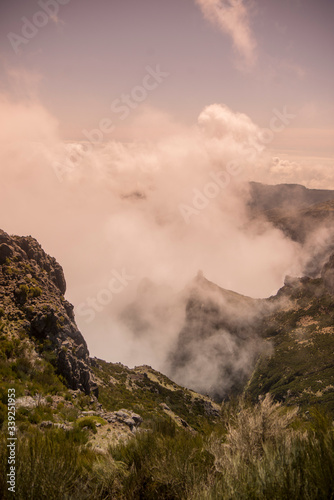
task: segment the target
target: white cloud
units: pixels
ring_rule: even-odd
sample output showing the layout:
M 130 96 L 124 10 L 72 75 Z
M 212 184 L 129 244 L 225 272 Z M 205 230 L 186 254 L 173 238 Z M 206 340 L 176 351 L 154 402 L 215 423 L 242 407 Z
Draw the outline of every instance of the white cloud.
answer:
M 257 57 L 256 50 L 257 44 L 250 25 L 250 17 L 249 12 L 243 0 L 195 0 L 200 7 L 204 16 L 212 23 L 217 25 L 222 31 L 231 37 L 235 48 L 241 56 L 246 67 L 250 67 L 254 65 Z
M 248 180 L 256 181 L 270 184 L 289 183 L 287 184 L 295 183 L 300 184 L 310 189 L 334 189 L 334 162 L 333 158 L 306 156 L 297 155 L 292 152 L 284 154 L 284 157 L 278 156 L 271 156 L 269 150 L 259 161 L 257 164 L 252 167 L 248 168 L 247 175 Z
M 68 285 L 68 298 L 77 306 L 106 287 L 111 271 L 124 269 L 134 278 L 123 292 L 115 296 L 110 304 L 89 324 L 77 313 L 77 320 L 93 354 L 112 360 L 135 364 L 148 362 L 160 369 L 170 341 L 179 330 L 179 324 L 167 323 L 164 315 L 154 315 L 162 309 L 154 288 L 152 293 L 157 300 L 151 312 L 143 305 L 145 324 L 151 325 L 143 343 L 120 318 L 121 312 L 133 302 L 138 285 L 146 278 L 160 286 L 170 286 L 174 294 L 179 291 L 202 269 L 206 277 L 224 287 L 255 296 L 264 296 L 280 286 L 294 259 L 295 246 L 283 238 L 280 232 L 269 227 L 254 232 L 245 215 L 242 175 L 238 175 L 198 214 L 187 225 L 179 212 L 179 203 L 192 203 L 194 189 L 201 191 L 212 180 L 210 174 L 224 169 L 230 160 L 241 160 L 246 171 L 251 168 L 250 145 L 258 142 L 258 127 L 246 115 L 234 112 L 225 106 L 216 104 L 205 108 L 199 116 L 197 125 L 181 129 L 177 135 L 164 135 L 170 121 L 162 116 L 162 137 L 150 140 L 121 143 L 113 141 L 92 147 L 84 154 L 84 144 L 64 144 L 57 138 L 57 123 L 41 105 L 13 102 L 3 98 L 0 102 L 0 111 L 4 125 L 0 129 L 0 163 L 1 167 L 0 206 L 2 217 L 2 229 L 13 234 L 32 234 L 64 267 Z M 54 160 L 73 167 L 65 172 L 63 182 L 59 182 L 52 167 Z M 151 112 L 156 128 L 161 128 L 157 112 Z M 176 319 L 181 315 L 173 310 L 168 317 Z M 161 293 L 163 310 L 166 293 Z M 151 122 L 146 115 L 145 122 Z

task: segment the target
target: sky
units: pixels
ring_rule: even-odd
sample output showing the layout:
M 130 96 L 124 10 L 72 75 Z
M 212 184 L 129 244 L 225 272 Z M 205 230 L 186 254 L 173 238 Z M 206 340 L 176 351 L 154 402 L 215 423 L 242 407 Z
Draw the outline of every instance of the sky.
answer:
M 93 2 L 86 0 L 2 0 L 0 8 L 0 198 L 1 228 L 11 234 L 32 235 L 63 265 L 68 285 L 67 298 L 74 303 L 77 321 L 93 355 L 130 364 L 149 362 L 162 367 L 164 349 L 170 346 L 183 320 L 178 295 L 200 269 L 216 284 L 255 297 L 264 297 L 276 292 L 287 274 L 300 274 L 306 256 L 274 227 L 250 225 L 244 208 L 248 190 L 243 181 L 300 183 L 311 188 L 334 188 L 333 151 L 334 125 L 334 68 L 332 64 L 334 4 L 331 0 L 97 0 Z M 124 315 L 131 307 L 140 310 L 151 333 L 138 344 Z M 169 322 L 158 312 L 167 301 L 175 321 Z
M 236 111 L 246 113 L 261 127 L 267 127 L 274 108 L 281 109 L 285 106 L 297 115 L 289 132 L 276 139 L 277 147 L 304 151 L 315 156 L 324 156 L 333 154 L 333 102 L 334 70 L 331 57 L 334 44 L 333 24 L 334 6 L 332 0 L 244 0 L 140 0 L 98 0 L 94 2 L 87 0 L 40 1 L 46 11 L 46 21 L 35 13 L 44 12 L 37 1 L 19 1 L 2 0 L 0 9 L 1 57 L 1 79 L 3 89 L 17 96 L 33 93 L 58 121 L 61 137 L 70 140 L 83 140 L 82 128 L 93 129 L 103 117 L 114 118 L 110 107 L 112 102 L 141 83 L 148 65 L 154 68 L 158 65 L 169 75 L 158 88 L 150 92 L 144 103 L 169 114 L 175 120 L 184 124 L 193 124 L 201 110 L 208 104 L 223 103 Z M 125 121 L 120 123 L 108 138 L 127 140 L 135 134 L 131 126 L 134 113 Z M 25 26 L 30 38 L 17 39 L 8 33 L 21 36 Z M 27 21 L 34 23 L 34 19 L 43 26 L 27 29 Z

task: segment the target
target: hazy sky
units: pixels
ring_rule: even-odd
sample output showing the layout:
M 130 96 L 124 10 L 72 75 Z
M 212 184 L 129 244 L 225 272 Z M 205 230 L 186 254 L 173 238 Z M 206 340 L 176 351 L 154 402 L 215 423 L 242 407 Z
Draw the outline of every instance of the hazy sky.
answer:
M 330 0 L 42 0 L 1 0 L 0 13 L 0 228 L 12 234 L 33 235 L 64 268 L 68 284 L 67 298 L 75 305 L 76 317 L 93 355 L 134 364 L 149 362 L 158 365 L 181 325 L 180 305 L 169 290 L 179 293 L 201 268 L 206 277 L 219 285 L 255 297 L 264 297 L 276 292 L 287 274 L 299 274 L 303 268 L 304 251 L 275 228 L 250 225 L 245 208 L 247 193 L 243 180 L 255 180 L 270 183 L 297 182 L 312 188 L 334 188 L 333 142 L 334 132 L 333 70 L 334 27 L 334 2 Z M 124 319 L 124 313 L 135 304 L 150 328 L 146 341 L 136 342 L 136 336 Z M 108 302 L 109 284 L 117 274 L 132 277 L 118 281 L 118 289 Z M 174 324 L 155 312 L 164 310 L 169 299 Z M 328 235 L 319 233 L 310 243 L 325 242 Z M 91 308 L 89 300 L 99 298 L 98 309 Z M 142 294 L 147 279 L 156 284 Z
M 101 118 L 108 117 L 118 124 L 105 139 L 120 138 L 126 140 L 133 137 L 134 131 L 129 129 L 138 109 L 122 122 L 110 109 L 111 103 L 142 83 L 148 65 L 154 68 L 158 65 L 169 75 L 158 88 L 151 91 L 141 106 L 148 105 L 168 113 L 177 122 L 192 124 L 205 105 L 221 102 L 236 111 L 245 113 L 261 127 L 267 127 L 274 108 L 281 109 L 285 106 L 297 116 L 289 130 L 274 139 L 278 148 L 301 150 L 321 156 L 331 155 L 333 151 L 334 107 L 333 102 L 334 74 L 332 58 L 334 46 L 334 3 L 330 0 L 186 0 L 66 0 L 50 2 L 47 22 L 36 14 L 47 1 L 17 0 L 2 0 L 0 9 L 1 57 L 1 79 L 3 88 L 17 95 L 30 93 L 38 97 L 58 122 L 63 139 L 84 140 L 82 130 L 96 128 Z M 21 36 L 26 23 L 22 18 L 42 25 L 35 34 L 28 28 L 29 39 L 8 38 L 9 33 Z

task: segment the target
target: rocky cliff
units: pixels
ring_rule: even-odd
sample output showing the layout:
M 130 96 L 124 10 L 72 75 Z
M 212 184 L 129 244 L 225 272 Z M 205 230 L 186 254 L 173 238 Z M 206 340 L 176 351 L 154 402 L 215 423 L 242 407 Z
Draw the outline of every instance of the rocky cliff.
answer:
M 200 428 L 202 424 L 214 421 L 220 415 L 219 406 L 208 398 L 179 386 L 160 373 L 147 366 L 131 369 L 119 363 L 111 363 L 90 357 L 85 340 L 76 325 L 72 306 L 64 297 L 66 284 L 62 268 L 53 257 L 46 254 L 39 243 L 32 237 L 11 236 L 0 230 L 0 380 L 0 427 L 6 417 L 7 387 L 15 387 L 18 408 L 23 408 L 19 418 L 44 427 L 51 426 L 69 429 L 84 417 L 97 419 L 97 425 L 102 425 L 104 438 L 98 439 L 100 448 L 107 448 L 110 443 L 135 431 L 142 419 L 162 418 L 166 421 L 173 420 L 177 426 L 193 431 Z
M 174 349 L 171 353 L 168 375 L 180 384 L 195 388 L 200 392 L 206 391 L 219 402 L 243 391 L 254 400 L 270 391 L 276 399 L 288 404 L 321 405 L 334 412 L 334 253 L 322 267 L 321 274 L 314 278 L 306 276 L 300 278 L 286 277 L 284 285 L 274 297 L 255 300 L 221 288 L 199 275 L 190 286 L 185 325 L 180 332 Z
M 54 258 L 46 254 L 39 243 L 32 237 L 11 236 L 0 229 L 0 311 L 2 322 L 9 336 L 14 337 L 21 332 L 25 332 L 32 339 L 45 350 L 55 353 L 55 362 L 57 369 L 67 382 L 71 389 L 80 389 L 86 393 L 97 392 L 97 387 L 93 379 L 90 367 L 89 354 L 85 340 L 76 325 L 73 312 L 73 306 L 63 297 L 67 286 L 62 268 Z

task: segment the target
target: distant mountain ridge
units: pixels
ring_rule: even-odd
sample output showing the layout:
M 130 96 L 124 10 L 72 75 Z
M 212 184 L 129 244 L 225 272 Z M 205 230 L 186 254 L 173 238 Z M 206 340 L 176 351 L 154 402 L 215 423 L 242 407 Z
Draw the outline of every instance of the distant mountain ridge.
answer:
M 264 212 L 275 209 L 286 211 L 305 208 L 310 206 L 329 201 L 334 200 L 334 190 L 316 189 L 310 189 L 298 184 L 285 184 L 269 185 L 256 182 L 249 182 L 250 192 L 249 207 L 255 212 Z
M 326 229 L 333 237 L 334 227 L 334 190 L 309 189 L 297 184 L 281 184 L 272 186 L 251 182 L 250 187 L 248 205 L 251 216 L 255 219 L 263 217 L 294 241 L 304 244 L 313 232 L 321 228 Z

